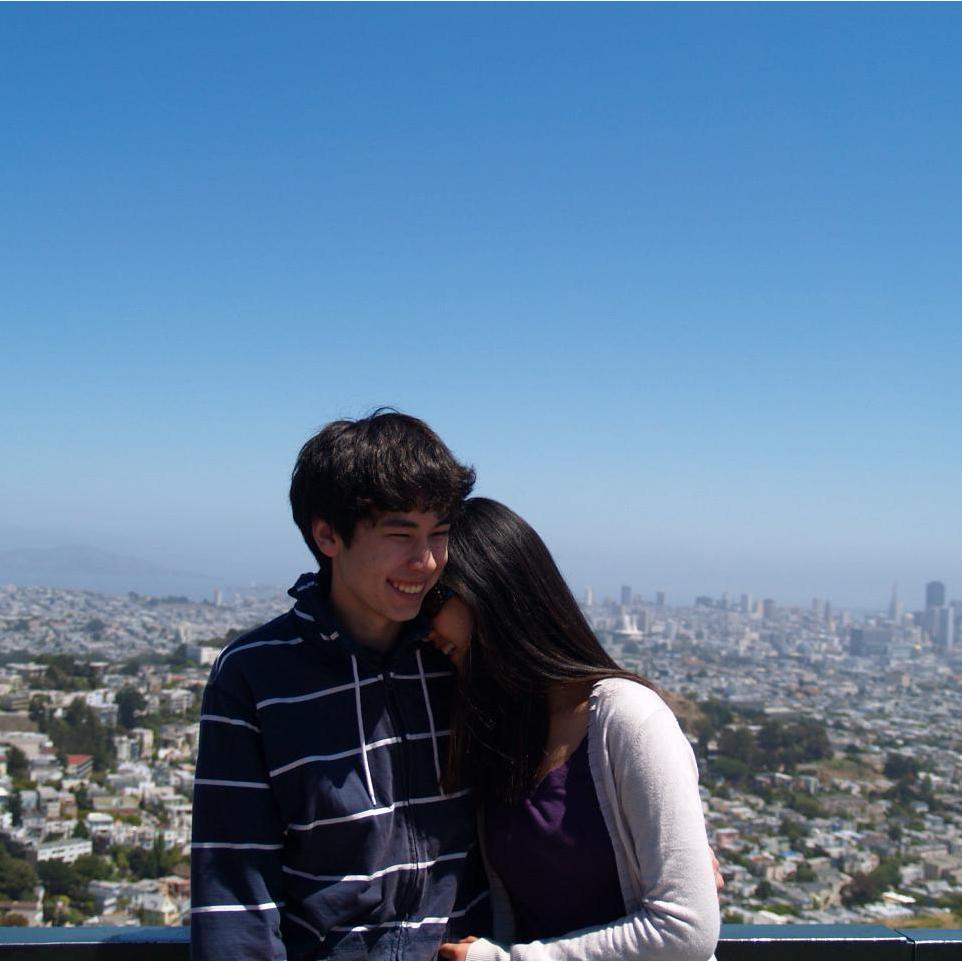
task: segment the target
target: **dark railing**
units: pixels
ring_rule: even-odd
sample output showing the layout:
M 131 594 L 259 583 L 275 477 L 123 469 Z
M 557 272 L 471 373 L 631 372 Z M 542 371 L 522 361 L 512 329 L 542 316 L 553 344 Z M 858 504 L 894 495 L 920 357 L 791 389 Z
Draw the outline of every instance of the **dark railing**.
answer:
M 962 958 L 962 930 L 916 929 L 899 930 L 873 925 L 814 925 L 723 925 L 716 955 L 718 960 L 838 959 L 843 960 L 929 960 Z M 75 928 L 0 928 L 0 959 L 109 960 L 181 960 L 189 958 L 189 929 L 154 927 L 79 927 Z

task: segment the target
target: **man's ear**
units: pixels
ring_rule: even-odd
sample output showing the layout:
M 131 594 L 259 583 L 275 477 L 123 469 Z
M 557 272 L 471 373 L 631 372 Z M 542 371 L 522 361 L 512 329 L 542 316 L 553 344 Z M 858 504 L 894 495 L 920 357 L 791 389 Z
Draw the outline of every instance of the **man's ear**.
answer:
M 343 542 L 329 523 L 323 519 L 315 517 L 312 522 L 312 536 L 316 547 L 322 554 L 329 558 L 333 558 L 338 552 Z

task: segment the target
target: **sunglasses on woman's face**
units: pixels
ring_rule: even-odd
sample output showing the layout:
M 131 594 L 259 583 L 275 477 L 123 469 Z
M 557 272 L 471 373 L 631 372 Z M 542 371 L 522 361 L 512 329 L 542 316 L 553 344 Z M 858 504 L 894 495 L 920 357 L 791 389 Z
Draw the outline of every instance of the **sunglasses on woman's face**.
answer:
M 423 600 L 420 611 L 421 615 L 431 619 L 437 616 L 443 606 L 455 593 L 445 585 L 438 583 L 430 590 Z

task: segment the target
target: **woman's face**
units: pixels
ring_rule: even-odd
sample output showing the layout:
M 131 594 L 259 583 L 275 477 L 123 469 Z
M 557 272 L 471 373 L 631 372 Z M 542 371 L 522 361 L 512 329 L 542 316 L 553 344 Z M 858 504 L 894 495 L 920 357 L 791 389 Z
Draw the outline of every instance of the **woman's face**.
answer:
M 474 621 L 471 611 L 463 601 L 455 596 L 446 601 L 432 621 L 432 629 L 428 636 L 429 640 L 450 659 L 459 672 L 463 671 L 464 664 L 469 650 L 474 629 Z

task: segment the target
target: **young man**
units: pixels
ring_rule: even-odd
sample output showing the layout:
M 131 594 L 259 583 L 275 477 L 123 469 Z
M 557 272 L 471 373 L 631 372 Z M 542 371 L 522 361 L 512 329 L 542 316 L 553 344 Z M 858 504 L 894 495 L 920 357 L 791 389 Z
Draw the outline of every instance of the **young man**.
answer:
M 461 465 L 426 423 L 395 412 L 377 412 L 366 420 L 332 422 L 303 446 L 294 469 L 290 495 L 294 518 L 319 565 L 319 574 L 302 576 L 290 592 L 296 600 L 290 612 L 227 645 L 213 667 L 204 698 L 195 788 L 192 852 L 192 952 L 200 959 L 364 958 L 373 959 L 434 959 L 440 942 L 483 930 L 488 905 L 478 882 L 472 803 L 465 792 L 446 793 L 441 786 L 453 676 L 450 663 L 422 639 L 427 623 L 418 617 L 422 602 L 437 583 L 446 562 L 449 525 L 474 484 L 474 471 Z

